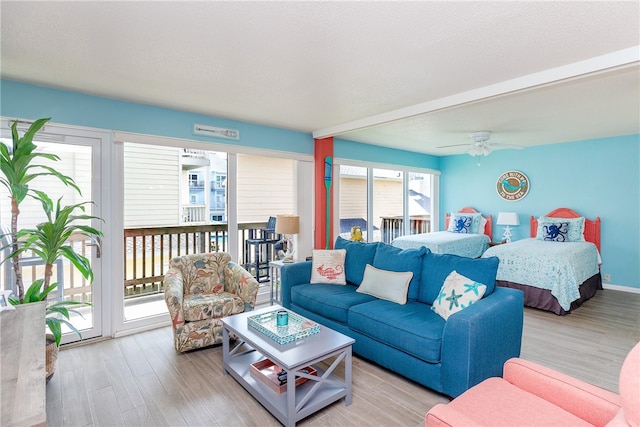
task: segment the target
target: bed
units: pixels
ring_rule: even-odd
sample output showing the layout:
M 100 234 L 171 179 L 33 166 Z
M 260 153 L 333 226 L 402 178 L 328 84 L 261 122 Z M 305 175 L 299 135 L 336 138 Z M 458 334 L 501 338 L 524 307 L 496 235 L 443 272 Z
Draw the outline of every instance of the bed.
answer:
M 553 312 L 558 315 L 566 315 L 596 294 L 597 290 L 602 289 L 600 270 L 600 218 L 588 220 L 569 208 L 559 208 L 538 219 L 530 217 L 530 238 L 490 247 L 482 256 L 483 258 L 495 256 L 500 259 L 497 275 L 497 285 L 522 290 L 526 306 Z
M 390 245 L 403 249 L 426 247 L 434 253 L 445 253 L 474 258 L 478 258 L 488 248 L 492 233 L 492 216 L 485 217 L 473 208 L 465 207 L 453 214 L 447 214 L 445 220 L 445 227 L 447 231 L 442 231 L 401 236 L 392 241 Z M 470 224 L 469 221 L 477 221 L 477 224 Z M 473 228 L 477 225 L 477 230 Z

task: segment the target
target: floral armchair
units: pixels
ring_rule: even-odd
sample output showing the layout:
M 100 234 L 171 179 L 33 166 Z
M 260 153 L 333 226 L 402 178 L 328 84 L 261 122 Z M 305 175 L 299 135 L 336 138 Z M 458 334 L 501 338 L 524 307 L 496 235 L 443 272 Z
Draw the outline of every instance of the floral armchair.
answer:
M 182 352 L 212 345 L 222 342 L 222 327 L 221 318 L 254 309 L 259 285 L 255 278 L 242 267 L 231 261 L 231 256 L 224 251 L 175 257 L 170 261 L 168 270 L 164 277 L 165 299 L 172 320 L 175 350 Z

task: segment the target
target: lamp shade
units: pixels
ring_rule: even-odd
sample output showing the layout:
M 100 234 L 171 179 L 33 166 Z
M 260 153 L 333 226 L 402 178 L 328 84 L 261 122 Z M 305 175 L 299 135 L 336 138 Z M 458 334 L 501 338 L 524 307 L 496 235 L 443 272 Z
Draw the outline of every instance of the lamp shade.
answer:
M 277 215 L 276 219 L 276 223 L 275 232 L 278 234 L 297 234 L 299 231 L 299 215 Z
M 497 225 L 502 225 L 515 226 L 520 225 L 519 220 L 518 214 L 514 212 L 499 212 L 497 221 Z

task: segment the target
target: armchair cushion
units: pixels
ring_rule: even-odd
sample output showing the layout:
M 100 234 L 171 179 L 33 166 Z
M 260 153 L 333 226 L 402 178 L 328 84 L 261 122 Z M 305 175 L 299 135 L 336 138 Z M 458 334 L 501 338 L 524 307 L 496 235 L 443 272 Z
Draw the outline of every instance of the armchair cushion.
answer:
M 183 302 L 184 319 L 187 321 L 194 321 L 224 317 L 244 312 L 245 305 L 242 299 L 227 292 L 221 292 L 219 293 L 185 295 Z

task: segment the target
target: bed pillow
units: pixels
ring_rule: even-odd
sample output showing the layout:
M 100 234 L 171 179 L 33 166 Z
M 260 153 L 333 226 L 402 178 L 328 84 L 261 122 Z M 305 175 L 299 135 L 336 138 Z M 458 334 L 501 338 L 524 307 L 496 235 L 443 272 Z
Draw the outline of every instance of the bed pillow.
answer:
M 480 227 L 480 223 L 481 213 L 452 213 L 450 217 L 449 224 L 447 231 L 456 233 L 471 234 L 478 234 Z
M 362 280 L 365 268 L 367 264 L 373 264 L 373 260 L 377 250 L 379 243 L 368 243 L 352 241 L 345 239 L 341 237 L 337 237 L 334 247 L 336 249 L 346 249 L 347 253 L 345 260 L 345 274 L 347 282 L 354 285 L 359 285 Z
M 362 293 L 374 296 L 374 297 L 387 300 L 399 304 L 405 304 L 407 301 L 407 294 L 410 282 L 413 276 L 413 272 L 397 272 L 378 269 L 368 264 L 365 269 L 362 282 L 356 291 Z
M 312 250 L 312 265 L 311 284 L 323 284 L 346 285 L 345 266 L 346 249 L 338 249 L 336 250 Z
M 458 312 L 468 307 L 482 298 L 487 288 L 484 284 L 475 281 L 458 273 L 454 270 L 448 275 L 443 284 L 438 295 L 431 308 L 436 313 L 446 320 L 453 314 Z
M 401 249 L 387 244 L 381 243 L 378 247 L 373 261 L 372 266 L 378 269 L 397 272 L 405 272 L 409 271 L 413 273 L 408 292 L 408 298 L 415 301 L 418 297 L 422 272 L 423 259 L 424 255 L 430 251 L 425 247 L 406 249 Z
M 478 234 L 485 234 L 485 228 L 488 221 L 489 220 L 481 215 L 479 216 L 480 220 L 479 227 L 477 233 Z
M 538 226 L 536 234 L 536 238 L 540 240 L 560 242 L 576 242 L 585 241 L 584 236 L 585 217 L 571 218 L 560 218 L 542 217 L 538 219 Z

